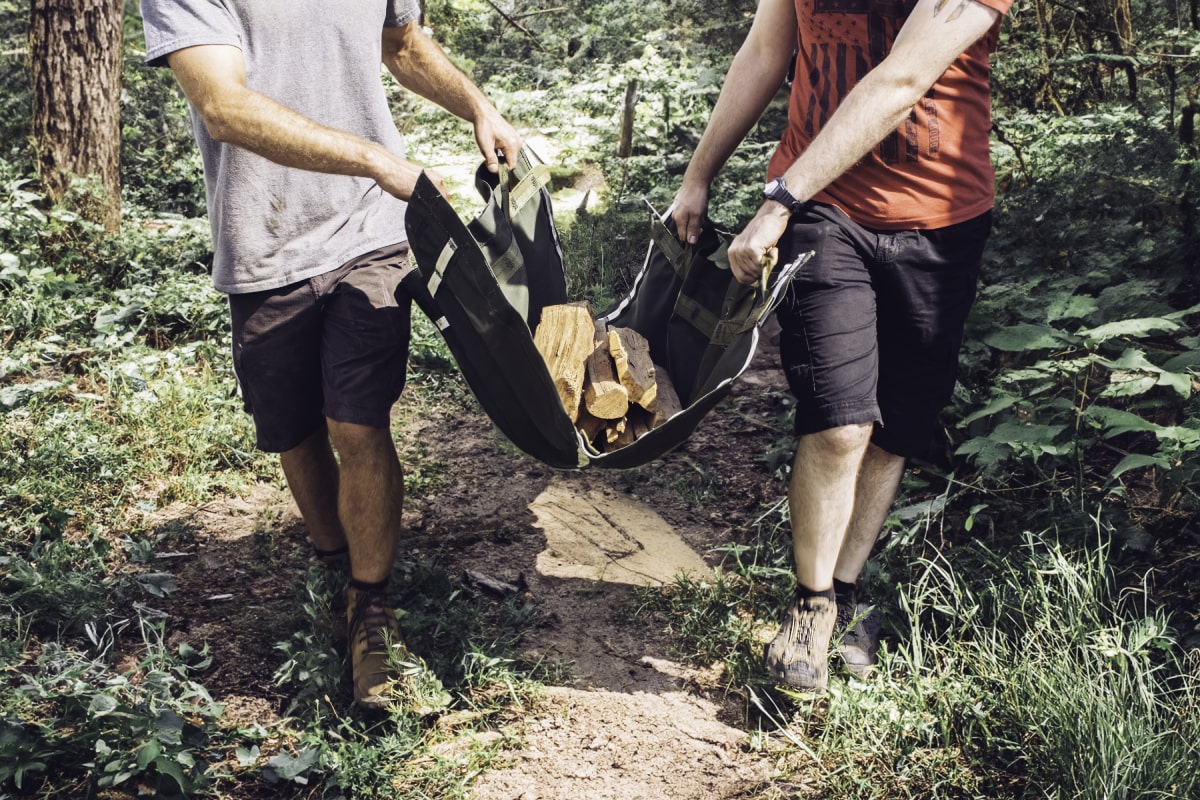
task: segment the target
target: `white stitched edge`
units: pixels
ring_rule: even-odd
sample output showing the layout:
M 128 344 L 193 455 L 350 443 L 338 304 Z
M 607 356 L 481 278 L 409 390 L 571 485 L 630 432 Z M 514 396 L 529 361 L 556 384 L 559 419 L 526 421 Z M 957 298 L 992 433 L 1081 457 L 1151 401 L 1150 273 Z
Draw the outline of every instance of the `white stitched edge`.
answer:
M 446 243 L 439 255 L 434 268 L 434 274 L 430 276 L 429 280 L 427 284 L 430 294 L 436 296 L 439 287 L 446 269 L 458 246 L 451 237 Z

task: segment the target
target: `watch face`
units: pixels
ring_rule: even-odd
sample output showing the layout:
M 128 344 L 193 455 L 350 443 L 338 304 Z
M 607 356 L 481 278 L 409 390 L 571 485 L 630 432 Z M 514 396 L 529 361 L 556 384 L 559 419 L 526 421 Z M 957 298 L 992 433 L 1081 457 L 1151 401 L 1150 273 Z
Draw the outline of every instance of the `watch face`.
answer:
M 766 198 L 780 203 L 785 206 L 790 210 L 795 211 L 798 204 L 794 197 L 788 191 L 782 178 L 776 178 L 767 184 L 764 194 Z

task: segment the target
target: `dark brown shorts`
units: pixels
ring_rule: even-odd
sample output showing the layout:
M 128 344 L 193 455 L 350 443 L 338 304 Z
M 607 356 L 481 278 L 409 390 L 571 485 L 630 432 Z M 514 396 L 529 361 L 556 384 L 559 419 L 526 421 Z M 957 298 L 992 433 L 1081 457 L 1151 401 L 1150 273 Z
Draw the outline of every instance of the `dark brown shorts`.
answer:
M 951 398 L 966 318 L 974 301 L 983 248 L 990 232 L 991 212 L 958 224 L 934 230 L 874 231 L 859 226 L 834 207 L 816 203 L 792 217 L 791 225 L 779 243 L 781 260 L 811 249 L 816 253 L 791 283 L 777 314 L 781 325 L 781 358 L 790 386 L 797 399 L 796 432 L 803 435 L 849 424 L 876 423 L 873 441 L 888 452 L 907 457 L 926 455 L 940 410 Z
M 361 256 L 328 273 L 273 290 L 230 295 L 234 366 L 246 410 L 253 415 L 260 450 L 279 453 L 292 449 L 325 425 L 326 419 L 380 428 L 388 428 L 390 411 L 405 386 L 410 330 L 410 298 L 399 286 L 408 264 L 407 244 L 398 244 Z

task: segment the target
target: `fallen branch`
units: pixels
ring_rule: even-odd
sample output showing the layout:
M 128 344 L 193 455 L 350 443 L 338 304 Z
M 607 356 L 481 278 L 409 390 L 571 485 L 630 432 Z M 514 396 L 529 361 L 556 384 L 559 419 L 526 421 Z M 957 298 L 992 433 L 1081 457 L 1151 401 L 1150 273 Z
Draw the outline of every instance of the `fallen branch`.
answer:
M 514 18 L 505 12 L 491 0 L 487 0 L 488 4 L 502 17 L 511 24 L 534 41 L 534 45 L 540 50 L 544 50 L 535 35 Z

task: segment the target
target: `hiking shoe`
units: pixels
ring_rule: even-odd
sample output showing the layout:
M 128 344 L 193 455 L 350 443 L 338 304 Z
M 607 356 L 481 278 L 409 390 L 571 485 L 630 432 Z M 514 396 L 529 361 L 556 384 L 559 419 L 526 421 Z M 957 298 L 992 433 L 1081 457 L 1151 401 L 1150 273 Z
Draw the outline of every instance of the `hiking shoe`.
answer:
M 824 691 L 827 685 L 828 673 L 828 652 L 837 617 L 835 598 L 821 595 L 803 597 L 797 592 L 789 603 L 779 633 L 766 649 L 765 660 L 768 673 L 777 680 L 790 686 L 814 692 Z
M 837 619 L 836 626 L 840 639 L 838 646 L 838 652 L 845 668 L 859 679 L 869 678 L 877 662 L 878 638 L 880 625 L 878 615 L 874 606 L 858 602 L 856 590 L 853 589 L 837 596 Z
M 395 614 L 381 592 L 359 590 L 352 586 L 346 588 L 348 629 L 355 703 L 364 709 L 377 710 L 385 708 L 390 703 L 392 686 L 400 676 L 392 664 L 409 656 L 407 650 L 401 642 Z

